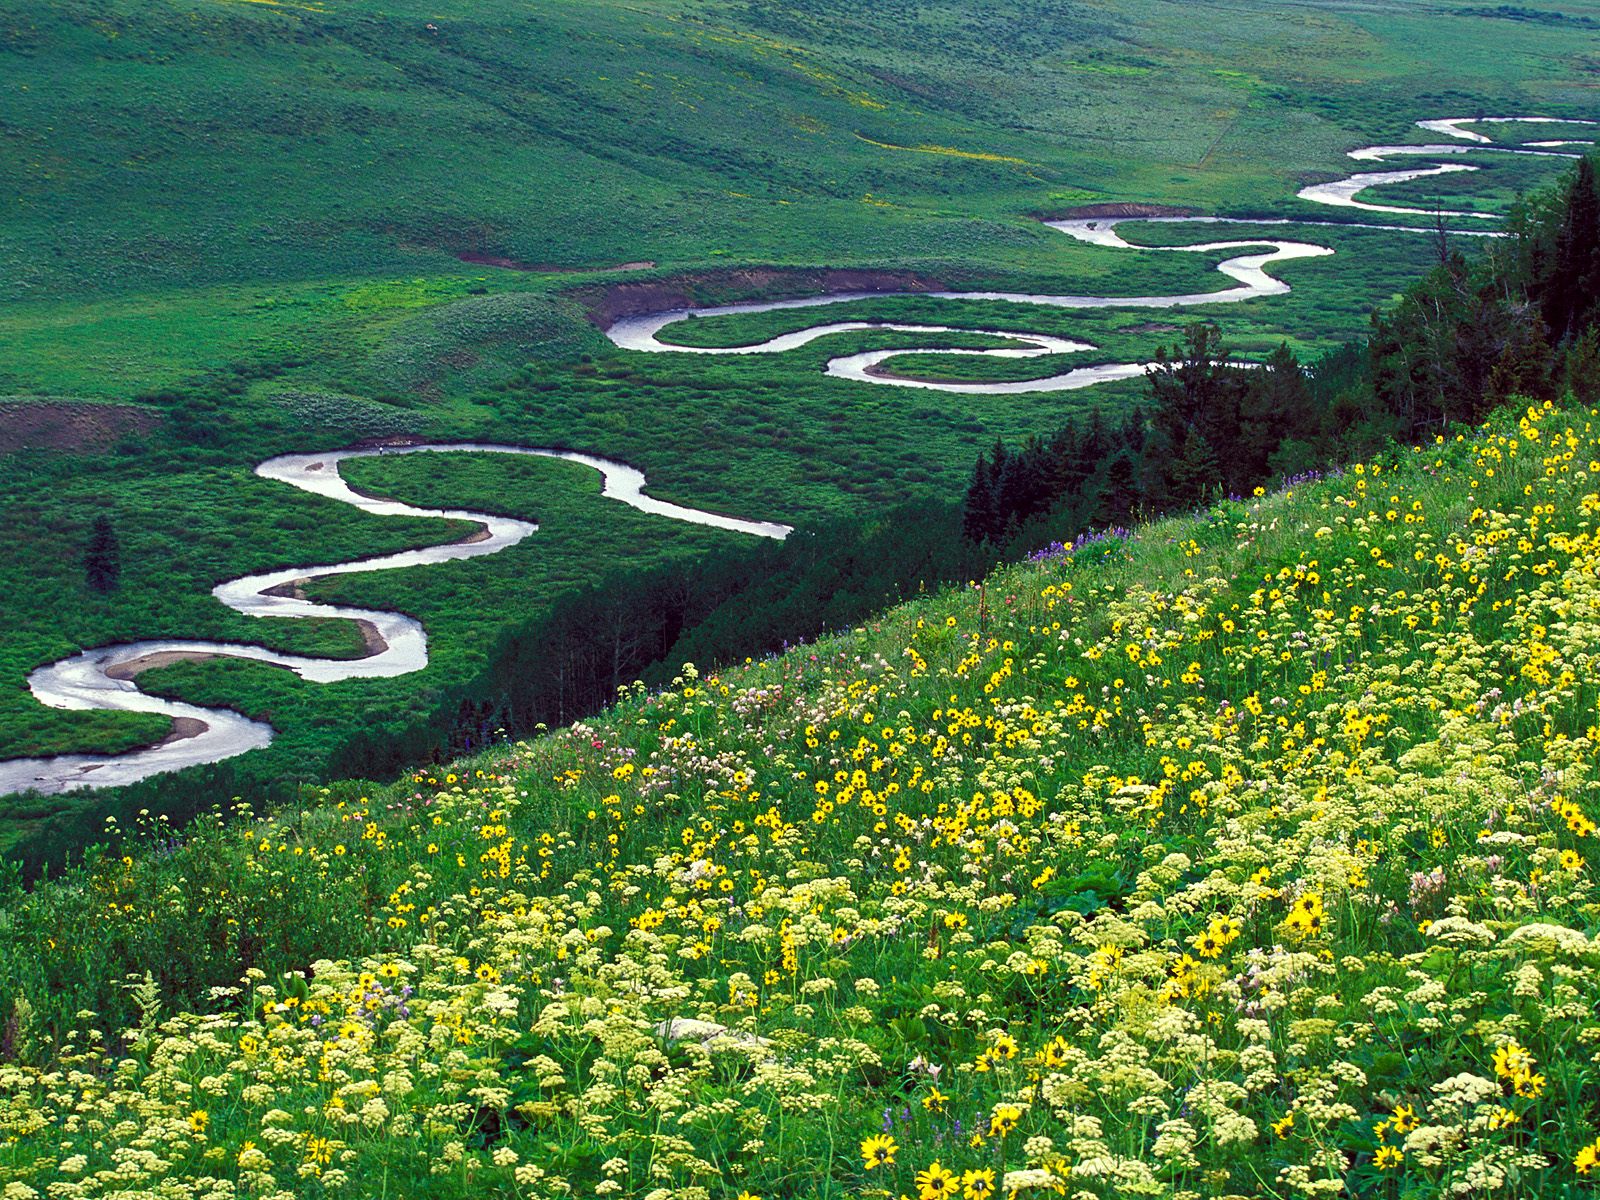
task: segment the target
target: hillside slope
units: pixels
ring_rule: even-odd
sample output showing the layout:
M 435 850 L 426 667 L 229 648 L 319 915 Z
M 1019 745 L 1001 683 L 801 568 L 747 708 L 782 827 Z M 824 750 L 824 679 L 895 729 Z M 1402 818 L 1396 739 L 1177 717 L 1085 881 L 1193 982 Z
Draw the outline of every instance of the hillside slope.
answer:
M 1028 0 L 992 4 L 686 3 L 681 0 L 423 4 L 410 0 L 153 0 L 4 7 L 0 44 L 7 85 L 0 93 L 0 185 L 12 203 L 0 240 L 7 301 L 45 301 L 197 286 L 459 269 L 459 252 L 556 267 L 600 267 L 653 259 L 669 266 L 744 261 L 855 262 L 940 256 L 1017 262 L 1040 253 L 1021 213 L 1088 200 L 1158 198 L 1205 207 L 1272 202 L 1296 173 L 1336 167 L 1345 147 L 1404 129 L 1420 102 L 1455 109 L 1563 110 L 1588 103 L 1581 36 L 1600 8 L 1581 0 L 1564 21 L 1508 20 L 1491 4 L 1412 12 L 1406 6 L 1308 2 L 1268 12 L 1209 0 L 1199 6 L 1140 0 L 1095 5 Z M 1142 111 L 1152 93 L 1163 100 L 1159 122 Z
M 0 944 L 0 1166 L 10 1199 L 49 1194 L 757 1197 L 1075 1195 L 1575 1194 L 1596 1163 L 1594 834 L 1596 657 L 1600 652 L 1600 411 L 1543 406 L 1333 476 L 1038 557 L 971 588 L 912 602 L 847 635 L 652 696 L 630 695 L 604 717 L 378 793 L 335 786 L 322 807 L 241 825 L 204 822 L 4 903 Z

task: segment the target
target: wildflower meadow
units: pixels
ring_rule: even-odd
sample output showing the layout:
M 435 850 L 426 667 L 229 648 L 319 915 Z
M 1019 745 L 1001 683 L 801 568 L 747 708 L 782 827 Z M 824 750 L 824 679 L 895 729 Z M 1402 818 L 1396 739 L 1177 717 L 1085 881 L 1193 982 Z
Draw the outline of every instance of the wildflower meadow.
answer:
M 1482 426 L 1197 513 L 1057 548 L 965 587 L 918 598 L 854 630 L 713 676 L 687 666 L 669 691 L 627 690 L 604 716 L 383 787 L 337 784 L 296 810 L 223 812 L 176 831 L 153 819 L 59 879 L 0 902 L 0 1197 L 608 1197 L 668 1200 L 864 1197 L 1582 1196 L 1600 1179 L 1595 855 L 1600 634 L 1600 410 L 1534 402 Z

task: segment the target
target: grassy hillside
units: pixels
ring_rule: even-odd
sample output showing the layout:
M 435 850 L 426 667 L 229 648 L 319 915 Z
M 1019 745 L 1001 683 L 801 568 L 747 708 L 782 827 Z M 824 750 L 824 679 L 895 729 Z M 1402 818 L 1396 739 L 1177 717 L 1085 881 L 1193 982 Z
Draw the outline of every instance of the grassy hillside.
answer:
M 1032 226 L 1027 215 L 1097 201 L 1159 201 L 1209 212 L 1306 212 L 1294 186 L 1339 172 L 1352 145 L 1403 138 L 1418 115 L 1506 110 L 1586 114 L 1592 61 L 1577 22 L 1600 17 L 1593 2 L 1568 5 L 1569 20 L 1509 20 L 1491 4 L 1419 11 L 1412 4 L 1304 3 L 1276 9 L 1140 0 L 1084 5 L 1032 0 L 992 4 L 756 4 L 481 3 L 449 10 L 378 0 L 296 4 L 211 0 L 10 7 L 0 29 L 8 85 L 0 95 L 0 187 L 13 200 L 1 232 L 0 389 L 121 393 L 165 385 L 201 368 L 295 356 L 338 362 L 371 319 L 418 303 L 421 284 L 438 300 L 486 273 L 457 254 L 532 266 L 540 288 L 584 281 L 558 272 L 645 264 L 664 272 L 748 263 L 936 265 L 1023 277 L 1054 270 L 1092 279 L 1095 252 L 1071 249 Z M 384 280 L 352 313 L 325 300 L 358 280 Z M 492 271 L 492 287 L 528 286 Z M 1501 161 L 1488 174 L 1514 176 L 1518 165 Z
M 169 1195 L 991 1196 L 1583 1194 L 1596 1162 L 1593 971 L 1600 929 L 1593 883 L 1600 411 L 1543 406 L 1331 476 L 1041 556 L 964 590 L 918 599 L 840 637 L 624 702 L 602 718 L 374 792 L 339 784 L 306 810 L 201 822 L 178 835 L 154 821 L 110 856 L 0 908 L 0 1004 L 9 1015 L 0 1070 L 0 1162 L 15 1197 L 143 1190 Z
M 1349 145 L 1402 131 L 1419 104 L 1470 114 L 1484 106 L 1555 110 L 1585 104 L 1583 35 L 1562 22 L 1498 20 L 1493 5 L 1421 10 L 1407 4 L 1305 3 L 1278 9 L 1136 0 L 1088 5 L 1022 0 L 989 5 L 796 3 L 482 3 L 445 9 L 401 0 L 247 3 L 236 0 L 118 1 L 9 8 L 0 47 L 7 61 L 5 188 L 16 206 L 0 238 L 0 264 L 17 300 L 201 285 L 450 270 L 457 252 L 493 254 L 551 267 L 595 267 L 650 259 L 675 267 L 724 258 L 854 262 L 946 256 L 1017 261 L 1025 251 L 1019 213 L 1094 199 L 1162 200 L 1205 207 L 1280 205 L 1296 173 L 1328 169 Z M 1162 96 L 1161 120 L 1149 120 L 1150 95 Z M 1591 2 L 1565 11 L 1594 17 Z

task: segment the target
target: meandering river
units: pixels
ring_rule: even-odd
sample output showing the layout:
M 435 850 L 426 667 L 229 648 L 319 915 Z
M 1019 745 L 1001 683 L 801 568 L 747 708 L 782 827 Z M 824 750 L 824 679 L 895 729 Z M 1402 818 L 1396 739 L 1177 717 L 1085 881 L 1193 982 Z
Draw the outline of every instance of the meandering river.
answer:
M 224 708 L 205 708 L 144 693 L 135 682 L 140 671 L 178 661 L 229 657 L 283 667 L 312 682 L 395 676 L 419 670 L 428 662 L 426 634 L 419 622 L 404 614 L 323 604 L 301 597 L 299 584 L 333 575 L 407 568 L 494 554 L 537 532 L 536 523 L 468 511 L 422 508 L 366 495 L 353 489 L 338 472 L 341 463 L 354 458 L 433 452 L 506 454 L 561 459 L 594 468 L 603 478 L 602 496 L 668 519 L 779 540 L 791 531 L 788 526 L 733 517 L 672 504 L 645 495 L 646 477 L 633 467 L 589 454 L 463 441 L 279 456 L 257 465 L 254 474 L 382 516 L 431 517 L 475 522 L 479 530 L 459 541 L 331 565 L 293 567 L 224 581 L 212 590 L 217 599 L 237 612 L 254 617 L 351 619 L 362 623 L 369 653 L 353 660 L 287 655 L 257 644 L 180 639 L 156 639 L 88 650 L 34 670 L 27 681 L 34 696 L 51 707 L 157 713 L 174 719 L 178 736 L 139 750 L 117 755 L 69 755 L 0 761 L 0 794 L 33 788 L 43 792 L 127 784 L 160 772 L 217 761 L 268 745 L 274 733 L 269 725 Z
M 1204 216 L 1132 217 L 1052 220 L 1047 225 L 1073 239 L 1100 246 L 1153 253 L 1212 253 L 1229 250 L 1249 251 L 1219 261 L 1216 270 L 1236 282 L 1234 287 L 1200 293 L 1158 296 L 1042 295 L 996 291 L 846 292 L 798 299 L 675 309 L 620 319 L 606 331 L 617 347 L 642 352 L 709 354 L 783 353 L 830 334 L 868 329 L 929 334 L 960 332 L 1009 340 L 1014 346 L 988 349 L 918 348 L 915 353 L 1013 358 L 1094 351 L 1092 344 L 1011 331 L 888 322 L 848 321 L 816 325 L 758 342 L 738 346 L 700 347 L 660 340 L 661 332 L 685 320 L 805 308 L 896 296 L 922 296 L 953 300 L 994 300 L 1065 309 L 1162 308 L 1228 303 L 1286 294 L 1291 287 L 1267 272 L 1266 267 L 1298 259 L 1333 255 L 1332 248 L 1302 241 L 1223 241 L 1181 246 L 1136 246 L 1121 239 L 1116 227 L 1123 222 L 1166 224 L 1216 224 L 1307 228 L 1336 227 L 1432 234 L 1423 226 L 1291 219 L 1239 219 Z M 873 351 L 830 359 L 827 374 L 860 382 L 982 395 L 1071 390 L 1143 374 L 1152 364 L 1107 363 L 1078 367 L 1059 374 L 1015 382 L 932 382 L 894 376 L 880 367 L 906 350 Z M 1593 126 L 1598 122 L 1544 117 L 1484 118 L 1456 118 L 1416 122 L 1420 129 L 1459 139 L 1453 144 L 1375 145 L 1349 151 L 1350 160 L 1379 163 L 1397 157 L 1436 158 L 1483 152 L 1565 158 L 1579 156 L 1556 147 L 1591 144 L 1587 141 L 1539 141 L 1506 147 L 1465 125 L 1499 123 Z M 1452 173 L 1477 171 L 1471 163 L 1445 162 L 1400 170 L 1356 173 L 1342 179 L 1301 189 L 1296 195 L 1313 203 L 1380 214 L 1496 220 L 1497 214 L 1379 204 L 1357 198 L 1368 189 Z M 1459 230 L 1458 235 L 1496 237 L 1497 231 Z
M 140 671 L 177 661 L 228 657 L 272 664 L 313 682 L 400 675 L 422 669 L 428 661 L 426 633 L 418 622 L 404 614 L 316 603 L 300 594 L 304 582 L 333 575 L 414 567 L 498 553 L 538 531 L 534 523 L 467 511 L 424 509 L 359 493 L 340 476 L 339 464 L 355 457 L 436 452 L 508 454 L 562 459 L 587 465 L 603 475 L 603 497 L 670 519 L 768 538 L 784 538 L 790 527 L 698 510 L 650 498 L 642 472 L 621 463 L 581 453 L 464 441 L 279 456 L 257 465 L 257 475 L 376 514 L 473 521 L 478 531 L 453 543 L 329 565 L 290 567 L 222 582 L 212 590 L 218 601 L 249 617 L 336 618 L 360 621 L 369 651 L 357 659 L 334 659 L 284 654 L 258 644 L 179 639 L 157 639 L 90 649 L 36 669 L 27 680 L 33 696 L 53 708 L 157 713 L 174 719 L 174 734 L 152 746 L 117 755 L 74 754 L 0 761 L 0 794 L 33 789 L 43 792 L 127 784 L 159 773 L 226 759 L 270 744 L 272 727 L 226 708 L 207 708 L 146 694 L 136 686 Z M 1091 352 L 1093 345 L 1047 335 L 876 321 L 835 321 L 737 347 L 692 347 L 659 340 L 661 331 L 686 319 L 824 306 L 893 295 L 921 295 L 953 300 L 993 300 L 1066 309 L 1165 308 L 1228 303 L 1285 294 L 1291 287 L 1267 272 L 1268 266 L 1335 253 L 1312 242 L 1267 239 L 1166 247 L 1133 247 L 1116 232 L 1120 221 L 1310 227 L 1351 225 L 1337 221 L 1246 220 L 1206 217 L 1053 220 L 1051 227 L 1081 242 L 1132 251 L 1194 253 L 1241 250 L 1216 265 L 1234 286 L 1208 292 L 1161 296 L 1040 295 L 1006 292 L 839 293 L 801 299 L 673 310 L 618 320 L 606 333 L 617 346 L 633 351 L 705 354 L 783 353 L 832 334 L 862 330 L 989 335 L 1013 343 L 997 349 L 919 349 L 923 353 L 1013 358 Z M 832 358 L 827 374 L 856 382 L 977 394 L 1060 391 L 1143 374 L 1149 364 L 1101 363 L 1034 380 L 999 383 L 939 383 L 886 375 L 880 365 L 906 350 L 875 350 Z M 1417 122 L 1426 131 L 1457 140 L 1450 144 L 1370 146 L 1349 153 L 1358 162 L 1382 162 L 1395 157 L 1452 158 L 1477 151 L 1577 157 L 1564 149 L 1588 140 L 1541 140 L 1505 147 L 1467 125 L 1502 123 L 1592 126 L 1598 122 L 1536 117 L 1442 119 Z M 1366 172 L 1300 190 L 1302 200 L 1374 213 L 1492 220 L 1492 214 L 1435 211 L 1361 201 L 1369 188 L 1478 168 L 1451 160 L 1397 171 Z M 1372 229 L 1431 232 L 1417 225 L 1360 225 Z

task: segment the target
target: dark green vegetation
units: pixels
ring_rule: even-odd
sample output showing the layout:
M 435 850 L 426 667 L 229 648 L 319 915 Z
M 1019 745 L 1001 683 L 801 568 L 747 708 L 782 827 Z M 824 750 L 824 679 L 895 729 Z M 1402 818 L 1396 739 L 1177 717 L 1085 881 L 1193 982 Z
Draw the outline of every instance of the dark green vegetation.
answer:
M 656 281 L 655 296 L 721 300 L 814 290 L 814 284 L 750 266 L 895 268 L 943 285 L 1128 295 L 1221 287 L 1213 254 L 1138 254 L 1077 245 L 1034 220 L 1089 203 L 1157 200 L 1208 212 L 1329 216 L 1293 198 L 1301 183 L 1345 173 L 1350 146 L 1409 137 L 1413 119 L 1502 109 L 1585 115 L 1595 55 L 1571 29 L 1600 5 L 1567 5 L 1567 21 L 1507 19 L 1504 11 L 1306 2 L 1276 11 L 1131 0 L 1089 7 L 1038 0 L 991 5 L 481 3 L 450 12 L 406 4 L 113 3 L 14 7 L 0 19 L 0 184 L 9 203 L 0 226 L 0 427 L 69 404 L 73 416 L 5 445 L 7 546 L 0 556 L 0 755 L 128 748 L 163 733 L 152 717 L 43 710 L 22 689 L 30 669 L 86 645 L 172 634 L 258 641 L 307 653 L 356 655 L 361 643 L 348 623 L 247 621 L 209 598 L 216 580 L 292 562 L 322 563 L 460 536 L 445 523 L 378 520 L 250 476 L 267 455 L 398 433 L 572 446 L 639 465 L 665 499 L 806 526 L 958 494 L 976 452 L 1142 396 L 1139 382 L 1048 396 L 971 397 L 851 384 L 820 375 L 830 355 L 920 340 L 881 332 L 839 336 L 778 357 L 639 356 L 614 351 L 587 319 L 616 281 Z M 576 589 L 741 548 L 741 539 L 651 519 L 594 498 L 595 476 L 565 464 L 428 459 L 356 463 L 352 480 L 415 502 L 535 515 L 545 528 L 516 551 L 470 563 L 326 583 L 316 594 L 416 613 L 429 627 L 434 663 L 418 676 L 318 687 L 266 667 L 213 662 L 144 675 L 142 685 L 268 717 L 283 735 L 270 752 L 177 782 L 153 781 L 109 803 L 183 811 L 223 796 L 321 778 L 346 749 L 358 711 L 364 737 L 425 755 L 455 736 L 438 718 L 480 681 L 506 625 L 537 621 Z M 1435 258 L 1430 238 L 1325 228 L 1305 233 L 1339 254 L 1285 267 L 1294 294 L 1207 313 L 1242 357 L 1263 358 L 1284 339 L 1306 359 L 1346 340 Z M 865 316 L 1077 336 L 1101 348 L 1083 359 L 1147 360 L 1172 334 L 1173 313 L 1061 311 L 913 298 L 839 306 L 827 319 Z M 1409 186 L 1417 203 L 1496 207 L 1559 163 L 1485 156 L 1484 169 Z M 672 336 L 735 343 L 815 321 L 815 310 L 676 325 Z M 1056 370 L 1060 363 L 941 359 L 899 363 L 926 378 Z M 2 844 L 86 800 L 0 800 Z M 114 591 L 92 589 L 85 562 L 99 516 L 115 530 L 121 570 Z M 1160 245 L 1263 235 L 1247 226 L 1126 228 Z M 99 820 L 69 816 L 55 834 L 94 832 Z M 458 254 L 518 263 L 529 271 L 459 261 Z
M 1472 260 L 1454 251 L 1408 290 L 1396 305 L 1374 315 L 1369 338 L 1330 350 L 1307 368 L 1284 343 L 1254 368 L 1235 362 L 1214 325 L 1192 325 L 1178 350 L 1160 350 L 1149 379 L 1148 413 L 1138 408 L 1113 427 L 1095 414 L 1013 449 L 1000 440 L 976 460 L 963 505 L 962 524 L 967 538 L 1019 551 L 1049 535 L 1062 539 L 1260 488 L 1264 484 L 1373 454 L 1390 445 L 1440 438 L 1454 426 L 1478 422 L 1512 398 L 1566 393 L 1586 402 L 1600 390 L 1600 192 L 1592 155 L 1580 160 L 1560 183 L 1520 200 L 1510 220 L 1511 236 Z
M 91 529 L 88 547 L 85 553 L 85 579 L 89 590 L 102 593 L 114 591 L 120 582 L 120 547 L 110 518 L 103 515 L 96 518 Z

